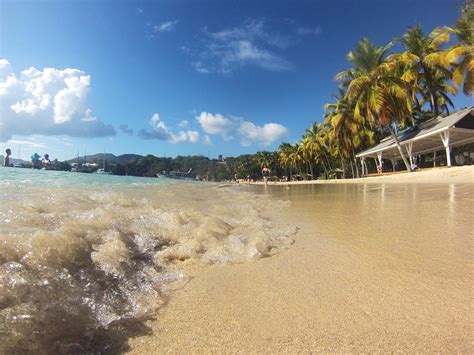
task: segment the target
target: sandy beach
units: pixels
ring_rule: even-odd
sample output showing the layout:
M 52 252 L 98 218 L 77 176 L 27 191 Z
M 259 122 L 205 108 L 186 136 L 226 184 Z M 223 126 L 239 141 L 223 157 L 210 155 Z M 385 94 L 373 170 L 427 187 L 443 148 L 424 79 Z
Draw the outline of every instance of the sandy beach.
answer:
M 277 204 L 289 200 L 290 208 L 283 204 L 279 216 L 271 216 L 299 227 L 294 244 L 284 251 L 271 257 L 249 262 L 223 266 L 215 265 L 201 269 L 190 269 L 191 280 L 169 298 L 169 302 L 156 314 L 156 319 L 148 322 L 149 334 L 129 339 L 132 354 L 206 352 L 226 353 L 372 352 L 426 352 L 473 353 L 472 292 L 473 277 L 472 270 L 472 211 L 474 191 L 472 166 L 407 174 L 361 179 L 358 184 L 337 182 L 329 184 L 300 184 L 289 189 L 284 186 L 250 186 L 256 194 L 271 194 Z
M 382 175 L 374 175 L 362 178 L 348 179 L 314 180 L 283 182 L 269 182 L 269 185 L 294 185 L 317 184 L 345 184 L 388 183 L 474 183 L 474 166 L 460 166 L 458 167 L 445 167 L 421 170 L 414 172 L 407 172 L 385 173 Z M 258 181 L 256 182 L 251 182 L 252 185 L 263 185 L 263 181 Z M 245 181 L 240 182 L 245 184 Z

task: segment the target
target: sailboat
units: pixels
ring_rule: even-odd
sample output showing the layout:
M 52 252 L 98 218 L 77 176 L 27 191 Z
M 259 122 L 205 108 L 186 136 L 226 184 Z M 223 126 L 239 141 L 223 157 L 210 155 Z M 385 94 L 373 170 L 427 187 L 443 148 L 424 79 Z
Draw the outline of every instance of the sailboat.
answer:
M 103 159 L 103 168 L 99 168 L 95 173 L 100 174 L 106 174 L 110 175 L 112 173 L 110 172 L 106 172 L 105 167 L 106 169 L 106 155 L 104 150 Z

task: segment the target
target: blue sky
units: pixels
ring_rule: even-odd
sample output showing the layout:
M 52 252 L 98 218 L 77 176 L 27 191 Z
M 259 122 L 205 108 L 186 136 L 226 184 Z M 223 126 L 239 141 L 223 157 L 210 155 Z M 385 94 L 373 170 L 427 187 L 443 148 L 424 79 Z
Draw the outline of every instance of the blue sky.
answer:
M 20 145 L 22 158 L 28 158 L 34 151 L 62 160 L 80 154 L 106 151 L 116 154 L 130 153 L 172 156 L 194 154 L 211 155 L 235 155 L 276 148 L 283 141 L 296 142 L 311 122 L 322 120 L 324 104 L 330 101 L 337 88 L 333 75 L 349 67 L 346 55 L 362 37 L 366 36 L 379 46 L 404 33 L 409 26 L 420 23 L 427 33 L 437 26 L 453 24 L 458 17 L 459 0 L 294 1 L 11 1 L 0 1 L 0 91 L 1 117 L 0 148 L 11 147 L 15 158 Z M 472 99 L 460 93 L 455 99 L 456 108 L 472 104 Z

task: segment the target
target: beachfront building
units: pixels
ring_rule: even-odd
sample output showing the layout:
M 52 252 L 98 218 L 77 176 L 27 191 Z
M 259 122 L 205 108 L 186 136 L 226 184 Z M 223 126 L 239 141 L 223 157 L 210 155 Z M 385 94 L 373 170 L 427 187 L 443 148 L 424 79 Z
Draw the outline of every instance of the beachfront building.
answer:
M 432 166 L 443 165 L 452 166 L 452 148 L 466 145 L 474 143 L 474 108 L 470 107 L 445 117 L 440 116 L 424 122 L 400 132 L 397 136 L 401 146 L 412 167 L 415 167 L 417 163 L 417 158 L 423 155 L 432 154 Z M 395 141 L 392 137 L 388 137 L 381 140 L 379 144 L 357 154 L 356 157 L 360 159 L 363 175 L 368 174 L 366 160 L 368 158 L 373 158 L 375 162 L 376 166 L 380 167 L 380 173 L 382 171 L 383 159 L 388 159 L 391 163 L 394 172 L 398 161 L 402 159 L 399 150 Z M 461 153 L 462 154 L 456 157 L 456 164 L 461 165 L 474 163 L 474 153 L 472 149 Z M 441 155 L 445 156 L 444 161 L 440 161 Z

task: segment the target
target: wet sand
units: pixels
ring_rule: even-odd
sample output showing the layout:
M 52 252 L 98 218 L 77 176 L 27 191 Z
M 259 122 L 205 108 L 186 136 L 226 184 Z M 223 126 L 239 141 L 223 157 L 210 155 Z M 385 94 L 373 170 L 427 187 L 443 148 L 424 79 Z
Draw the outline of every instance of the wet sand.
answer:
M 284 186 L 252 187 L 256 192 L 275 195 L 275 200 L 291 200 L 291 208 L 282 204 L 280 219 L 298 225 L 300 229 L 292 246 L 279 254 L 256 261 L 224 266 L 214 266 L 186 271 L 195 276 L 182 288 L 175 292 L 153 321 L 148 322 L 152 335 L 129 339 L 131 353 L 138 354 L 173 352 L 327 352 L 371 352 L 380 351 L 473 353 L 472 335 L 474 330 L 472 293 L 473 275 L 472 208 L 474 204 L 474 184 L 347 184 L 343 185 L 314 185 L 292 186 L 289 190 Z

